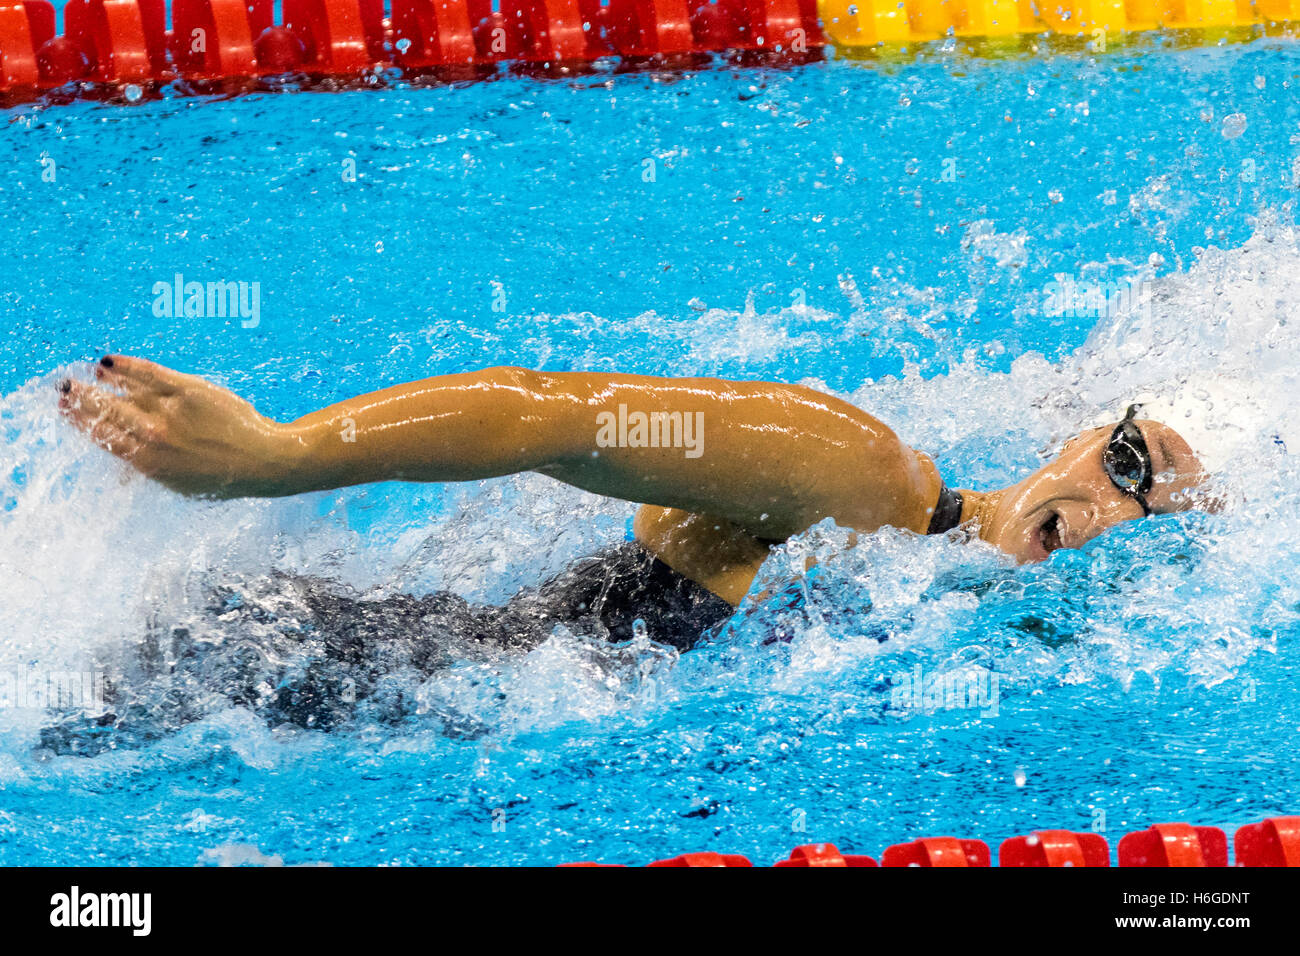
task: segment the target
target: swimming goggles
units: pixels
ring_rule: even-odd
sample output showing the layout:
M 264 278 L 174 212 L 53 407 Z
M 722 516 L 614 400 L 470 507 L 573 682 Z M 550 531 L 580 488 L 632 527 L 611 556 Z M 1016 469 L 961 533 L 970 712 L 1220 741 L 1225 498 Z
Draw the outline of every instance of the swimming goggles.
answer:
M 1146 499 L 1153 482 L 1153 466 L 1149 450 L 1143 435 L 1133 420 L 1141 405 L 1129 405 L 1125 416 L 1115 428 L 1103 452 L 1102 460 L 1105 471 L 1112 482 L 1123 494 L 1132 498 L 1142 507 L 1145 516 L 1153 513 Z

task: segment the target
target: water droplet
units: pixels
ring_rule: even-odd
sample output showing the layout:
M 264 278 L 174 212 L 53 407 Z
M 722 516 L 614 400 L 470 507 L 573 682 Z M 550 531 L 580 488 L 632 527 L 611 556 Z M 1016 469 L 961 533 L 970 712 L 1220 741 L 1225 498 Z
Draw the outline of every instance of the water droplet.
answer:
M 143 92 L 140 86 L 133 84 L 128 84 L 124 89 L 123 93 L 127 101 L 132 103 L 137 102 L 142 98 Z
M 1234 113 L 1225 117 L 1222 124 L 1221 131 L 1224 138 L 1231 140 L 1240 137 L 1245 131 L 1247 127 L 1247 119 L 1244 113 Z

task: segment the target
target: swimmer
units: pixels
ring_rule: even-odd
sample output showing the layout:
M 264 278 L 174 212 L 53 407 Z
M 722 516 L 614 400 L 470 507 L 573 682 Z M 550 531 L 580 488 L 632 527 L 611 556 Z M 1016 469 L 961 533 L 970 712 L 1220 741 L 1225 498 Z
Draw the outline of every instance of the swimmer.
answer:
M 513 600 L 493 621 L 553 621 L 594 612 L 614 638 L 628 638 L 638 617 L 653 634 L 699 634 L 727 619 L 745 597 L 771 548 L 826 518 L 865 534 L 888 525 L 924 535 L 960 530 L 989 542 L 1022 563 L 1042 560 L 1057 549 L 1079 547 L 1123 521 L 1188 509 L 1205 472 L 1189 444 L 1166 424 L 1137 418 L 1135 406 L 1117 423 L 1085 431 L 1067 443 L 1056 460 L 1007 488 L 986 492 L 949 489 L 929 456 L 907 446 L 882 422 L 845 401 L 806 387 L 773 383 L 577 372 L 551 373 L 502 367 L 430 378 L 347 399 L 288 423 L 273 421 L 227 389 L 139 358 L 110 354 L 95 365 L 96 385 L 67 380 L 60 383 L 60 411 L 95 442 L 174 491 L 209 498 L 276 497 L 382 481 L 467 482 L 523 472 L 539 473 L 596 494 L 640 504 L 633 525 L 635 541 L 597 556 Z

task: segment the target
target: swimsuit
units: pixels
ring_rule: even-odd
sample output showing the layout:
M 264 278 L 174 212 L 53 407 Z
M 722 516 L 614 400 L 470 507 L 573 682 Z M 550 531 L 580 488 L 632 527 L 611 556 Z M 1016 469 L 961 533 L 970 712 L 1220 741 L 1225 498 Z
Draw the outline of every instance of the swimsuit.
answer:
M 479 732 L 465 715 L 426 709 L 416 690 L 429 676 L 475 660 L 493 667 L 503 649 L 527 650 L 545 642 L 559 625 L 581 638 L 618 642 L 632 641 L 643 622 L 647 638 L 683 651 L 714 635 L 735 611 L 726 601 L 672 569 L 634 542 L 625 542 L 578 561 L 540 585 L 522 589 L 502 606 L 475 604 L 448 590 L 422 596 L 396 594 L 375 598 L 341 592 L 337 584 L 322 578 L 275 572 L 232 587 L 225 584 L 200 591 L 198 607 L 161 609 L 148 621 L 144 639 L 129 652 L 103 665 L 112 675 L 105 695 L 106 713 L 93 717 L 65 711 L 40 731 L 41 745 L 55 753 L 92 755 L 107 749 L 145 745 L 217 708 L 247 707 L 272 726 L 287 724 L 324 731 L 350 722 L 362 701 L 369 719 L 398 723 L 416 713 L 443 719 L 448 735 L 472 736 Z
M 634 541 L 614 546 L 579 561 L 544 584 L 518 592 L 502 609 L 489 609 L 484 618 L 491 621 L 501 643 L 518 644 L 518 635 L 549 633 L 557 623 L 579 632 L 597 635 L 616 643 L 633 639 L 635 621 L 642 621 L 648 638 L 684 651 L 712 635 L 735 611 L 729 603 L 667 565 Z
M 580 560 L 540 585 L 524 588 L 502 606 L 474 604 L 448 590 L 421 597 L 401 594 L 370 600 L 338 594 L 323 581 L 280 575 L 280 580 L 293 592 L 294 621 L 324 643 L 324 658 L 344 665 L 353 673 L 383 673 L 404 665 L 428 673 L 492 647 L 528 650 L 546 641 L 558 625 L 577 635 L 620 643 L 634 639 L 640 621 L 650 640 L 685 651 L 716 636 L 736 610 L 731 604 L 660 560 L 635 541 L 627 541 Z M 943 484 L 927 533 L 942 534 L 959 525 L 963 498 Z M 281 703 L 291 702 L 282 692 Z

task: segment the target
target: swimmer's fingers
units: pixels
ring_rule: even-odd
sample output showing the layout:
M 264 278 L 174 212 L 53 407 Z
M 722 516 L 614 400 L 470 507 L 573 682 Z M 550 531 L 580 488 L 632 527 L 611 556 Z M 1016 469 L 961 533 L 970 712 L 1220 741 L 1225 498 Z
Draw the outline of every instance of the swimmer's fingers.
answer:
M 156 411 L 166 396 L 142 381 L 128 378 L 98 363 L 94 368 L 95 377 L 102 383 L 124 393 L 127 399 L 143 410 Z
M 100 388 L 66 379 L 60 389 L 59 411 L 101 447 L 129 461 L 136 458 L 150 431 L 149 424 L 143 412 L 129 400 L 112 394 Z
M 66 418 L 83 431 L 87 431 L 97 421 L 103 418 L 108 409 L 115 403 L 119 403 L 123 400 L 100 388 L 69 379 L 65 379 L 60 386 L 59 410 Z
M 105 420 L 94 425 L 87 433 L 95 444 L 147 474 L 147 470 L 141 467 L 141 454 L 145 446 L 139 438 L 109 421 Z
M 95 367 L 96 375 L 99 379 L 122 389 L 129 395 L 145 403 L 176 394 L 184 388 L 187 380 L 192 377 L 141 358 L 121 355 L 105 355 Z

